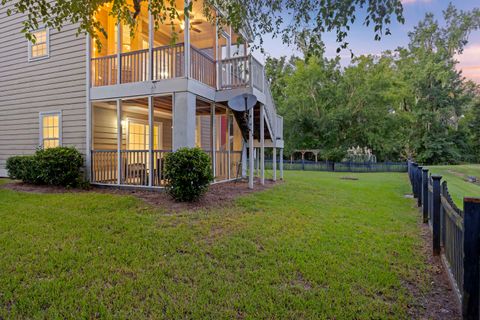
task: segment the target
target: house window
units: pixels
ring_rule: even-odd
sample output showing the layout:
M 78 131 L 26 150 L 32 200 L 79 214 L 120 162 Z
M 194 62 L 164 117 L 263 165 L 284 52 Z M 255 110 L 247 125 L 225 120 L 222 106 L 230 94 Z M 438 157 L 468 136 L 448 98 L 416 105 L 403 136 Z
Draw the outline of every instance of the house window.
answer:
M 57 147 L 61 145 L 61 115 L 58 111 L 54 113 L 44 113 L 40 114 L 40 146 L 44 148 L 50 148 Z
M 36 38 L 35 43 L 34 43 L 30 41 L 29 44 L 29 60 L 34 60 L 42 58 L 45 58 L 49 56 L 49 36 L 48 29 L 42 29 L 36 31 L 32 33 L 35 37 Z

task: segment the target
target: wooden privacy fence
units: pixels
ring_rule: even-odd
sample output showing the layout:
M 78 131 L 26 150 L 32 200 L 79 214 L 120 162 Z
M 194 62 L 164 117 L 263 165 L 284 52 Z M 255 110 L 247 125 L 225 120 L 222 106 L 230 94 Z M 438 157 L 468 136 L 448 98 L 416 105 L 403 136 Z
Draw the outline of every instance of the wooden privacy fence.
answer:
M 463 211 L 459 209 L 451 199 L 446 181 L 441 182 L 442 177 L 437 175 L 429 175 L 428 169 L 423 167 L 412 161 L 408 161 L 408 173 L 412 188 L 413 195 L 417 200 L 417 205 L 422 208 L 423 222 L 428 224 L 432 234 L 433 255 L 441 255 L 442 261 L 446 268 L 462 308 L 463 319 L 479 319 L 480 315 L 480 231 L 480 198 L 471 198 L 465 197 L 463 201 Z
M 287 160 L 283 160 L 283 166 L 284 170 L 294 170 L 317 171 L 344 172 L 407 172 L 407 162 L 383 162 L 379 163 L 367 162 L 342 162 L 320 161 L 317 162 L 304 160 L 295 161 Z M 272 169 L 272 160 L 266 160 L 265 167 L 267 169 Z M 278 163 L 276 167 L 280 167 Z

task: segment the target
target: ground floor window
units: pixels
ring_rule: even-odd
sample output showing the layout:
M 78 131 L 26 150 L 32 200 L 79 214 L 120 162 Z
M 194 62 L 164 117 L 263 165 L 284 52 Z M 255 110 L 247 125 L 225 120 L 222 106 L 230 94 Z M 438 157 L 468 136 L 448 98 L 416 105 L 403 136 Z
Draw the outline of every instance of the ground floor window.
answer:
M 40 145 L 43 149 L 57 147 L 61 145 L 61 112 L 47 112 L 45 113 L 40 113 Z

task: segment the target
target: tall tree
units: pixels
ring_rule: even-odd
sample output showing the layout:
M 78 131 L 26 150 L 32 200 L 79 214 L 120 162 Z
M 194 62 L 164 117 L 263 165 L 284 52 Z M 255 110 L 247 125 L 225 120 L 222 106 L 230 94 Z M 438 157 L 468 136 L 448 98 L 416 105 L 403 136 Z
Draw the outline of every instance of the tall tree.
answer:
M 410 99 L 410 109 L 415 115 L 415 129 L 411 133 L 410 139 L 414 145 L 415 155 L 419 161 L 430 163 L 442 163 L 461 159 L 462 147 L 454 139 L 458 130 L 458 120 L 465 112 L 473 98 L 472 93 L 460 72 L 456 68 L 455 54 L 461 53 L 467 42 L 469 34 L 480 27 L 480 9 L 475 9 L 469 12 L 458 11 L 451 3 L 444 13 L 445 26 L 441 26 L 431 13 L 427 14 L 410 35 L 410 42 L 408 49 L 400 50 L 401 62 L 401 71 L 405 74 L 404 78 L 411 82 L 412 95 L 414 99 Z
M 347 149 L 358 145 L 372 149 L 379 160 L 396 160 L 412 156 L 420 161 L 428 163 L 439 163 L 463 161 L 471 161 L 480 155 L 478 124 L 480 117 L 479 105 L 473 106 L 474 97 L 478 95 L 478 86 L 465 80 L 457 67 L 456 54 L 461 53 L 467 42 L 469 33 L 479 28 L 479 9 L 464 13 L 450 6 L 444 13 L 445 23 L 439 24 L 431 13 L 427 15 L 410 34 L 409 46 L 377 56 L 363 56 L 355 58 L 347 68 L 341 68 L 337 61 L 325 59 L 319 54 L 306 55 L 305 59 L 299 59 L 286 70 L 285 65 L 286 58 L 275 60 L 267 64 L 273 87 L 279 90 L 274 96 L 280 113 L 285 116 L 285 134 L 287 150 L 299 148 L 321 148 L 323 158 L 341 161 Z

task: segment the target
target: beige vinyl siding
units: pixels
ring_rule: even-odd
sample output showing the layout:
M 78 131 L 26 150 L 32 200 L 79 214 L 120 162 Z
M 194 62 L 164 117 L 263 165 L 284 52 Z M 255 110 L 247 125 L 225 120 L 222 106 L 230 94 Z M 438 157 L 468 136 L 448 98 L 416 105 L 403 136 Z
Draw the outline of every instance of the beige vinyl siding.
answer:
M 93 149 L 98 150 L 117 150 L 117 115 L 116 110 L 101 108 L 93 108 L 93 117 L 94 121 L 93 130 Z M 162 123 L 163 130 L 162 132 L 163 142 L 162 140 L 164 150 L 172 150 L 172 120 L 155 116 L 154 122 L 158 123 Z M 123 114 L 124 118 L 140 120 L 147 122 L 149 117 L 136 113 L 124 112 Z M 121 148 L 125 149 L 126 133 L 122 131 L 122 140 L 123 144 Z
M 67 146 L 74 146 L 84 153 L 86 149 L 86 41 L 85 36 L 76 36 L 76 25 L 67 25 L 60 31 L 49 29 L 49 58 L 28 62 L 28 42 L 20 32 L 24 17 L 19 15 L 9 17 L 5 14 L 8 7 L 2 7 L 0 11 L 0 55 L 0 176 L 5 175 L 5 163 L 9 156 L 32 154 L 39 145 L 39 112 L 60 111 L 62 115 L 62 145 Z

